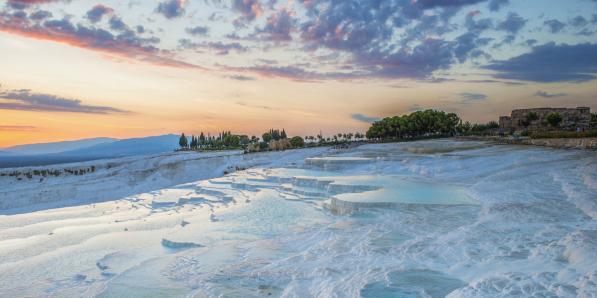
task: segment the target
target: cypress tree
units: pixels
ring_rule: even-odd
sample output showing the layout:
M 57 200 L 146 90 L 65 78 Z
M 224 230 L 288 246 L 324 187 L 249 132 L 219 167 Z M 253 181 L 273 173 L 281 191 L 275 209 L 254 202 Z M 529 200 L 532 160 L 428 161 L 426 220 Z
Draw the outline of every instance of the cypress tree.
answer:
M 190 149 L 197 149 L 198 141 L 197 143 L 197 138 L 193 135 L 192 135 L 190 147 L 192 148 Z
M 187 148 L 188 146 L 188 141 L 184 133 L 183 132 L 179 140 L 179 146 L 182 148 Z

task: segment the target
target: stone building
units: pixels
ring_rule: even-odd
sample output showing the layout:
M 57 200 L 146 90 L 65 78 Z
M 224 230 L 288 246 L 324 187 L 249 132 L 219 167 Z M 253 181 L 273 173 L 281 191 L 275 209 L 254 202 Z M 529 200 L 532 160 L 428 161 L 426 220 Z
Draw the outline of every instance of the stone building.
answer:
M 547 116 L 551 113 L 558 113 L 563 117 L 557 129 L 572 130 L 586 130 L 590 128 L 591 122 L 591 115 L 589 107 L 578 107 L 576 108 L 542 108 L 520 109 L 514 110 L 511 112 L 511 116 L 500 116 L 499 121 L 500 129 L 505 132 L 510 131 L 523 131 L 527 130 L 531 131 L 544 130 L 548 130 L 553 128 L 547 123 Z

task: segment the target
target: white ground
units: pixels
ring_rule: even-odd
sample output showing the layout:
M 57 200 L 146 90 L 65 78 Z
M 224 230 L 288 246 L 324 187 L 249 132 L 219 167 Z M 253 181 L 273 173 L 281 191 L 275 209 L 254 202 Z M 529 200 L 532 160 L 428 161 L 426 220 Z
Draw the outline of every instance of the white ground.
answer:
M 0 215 L 0 296 L 105 297 L 172 297 L 183 296 L 250 297 L 255 296 L 330 297 L 595 297 L 597 286 L 597 153 L 589 151 L 572 151 L 530 147 L 494 146 L 472 142 L 430 141 L 413 143 L 368 145 L 337 153 L 324 148 L 249 155 L 215 153 L 211 155 L 179 154 L 117 160 L 100 164 L 94 173 L 33 180 L 0 177 L 0 200 L 4 206 L 19 206 Z M 48 209 L 48 205 L 67 204 L 72 206 Z M 68 167 L 90 167 L 91 162 Z M 334 210 L 333 201 L 341 202 Z
M 20 212 L 35 209 L 119 199 L 128 195 L 146 192 L 183 183 L 222 176 L 226 172 L 233 172 L 240 168 L 259 166 L 281 166 L 295 162 L 301 162 L 304 158 L 322 153 L 327 148 L 314 148 L 303 150 L 293 150 L 282 152 L 260 153 L 245 155 L 240 151 L 224 151 L 201 153 L 183 152 L 131 157 L 48 166 L 12 168 L 0 169 L 0 210 L 24 207 L 14 211 Z M 69 174 L 64 170 L 90 170 L 93 165 L 95 171 L 80 175 Z M 35 170 L 58 171 L 60 176 L 33 174 Z M 17 176 L 7 176 L 15 172 L 22 173 Z M 32 174 L 30 179 L 25 175 Z

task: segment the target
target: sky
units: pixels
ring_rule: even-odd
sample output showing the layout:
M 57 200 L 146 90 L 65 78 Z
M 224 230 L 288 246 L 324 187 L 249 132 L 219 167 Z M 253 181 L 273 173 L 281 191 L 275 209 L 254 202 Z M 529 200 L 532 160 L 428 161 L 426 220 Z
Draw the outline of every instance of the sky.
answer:
M 594 111 L 597 106 L 597 0 L 189 0 L 93 0 L 0 0 L 0 146 L 102 137 L 124 138 L 184 132 L 188 134 L 215 133 L 223 130 L 258 136 L 270 128 L 285 128 L 289 135 L 308 135 L 363 131 L 376 119 L 431 108 L 457 113 L 465 120 L 478 123 L 494 120 L 516 108 L 589 106 Z

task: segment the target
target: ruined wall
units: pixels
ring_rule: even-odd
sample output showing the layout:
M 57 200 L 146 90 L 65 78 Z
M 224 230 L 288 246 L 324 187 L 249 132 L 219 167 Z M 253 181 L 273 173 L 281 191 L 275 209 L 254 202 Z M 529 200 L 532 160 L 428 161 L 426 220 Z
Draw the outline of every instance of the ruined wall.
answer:
M 504 130 L 502 131 L 507 131 L 511 129 L 512 127 L 512 118 L 509 116 L 501 116 L 499 119 L 499 123 L 500 129 Z
M 520 130 L 546 130 L 551 128 L 546 119 L 549 114 L 553 112 L 559 113 L 563 119 L 559 126 L 559 129 L 575 130 L 577 127 L 581 129 L 585 130 L 590 128 L 591 115 L 589 107 L 579 107 L 570 109 L 566 108 L 543 108 L 521 109 L 513 110 L 510 117 L 506 116 L 500 117 L 500 128 L 507 130 L 513 129 L 517 131 Z M 537 119 L 529 122 L 527 116 L 531 113 L 535 113 L 537 115 Z

